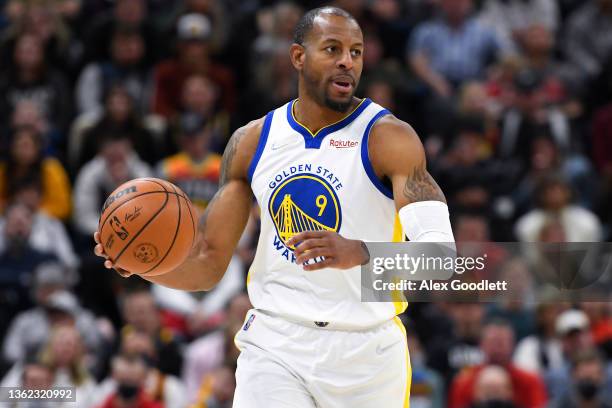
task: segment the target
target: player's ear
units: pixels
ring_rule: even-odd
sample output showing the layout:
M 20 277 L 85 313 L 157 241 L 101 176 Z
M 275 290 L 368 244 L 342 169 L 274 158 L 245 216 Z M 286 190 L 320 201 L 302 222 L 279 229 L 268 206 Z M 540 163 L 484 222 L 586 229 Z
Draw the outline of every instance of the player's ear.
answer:
M 301 44 L 293 43 L 290 48 L 290 55 L 291 61 L 293 65 L 297 70 L 301 70 L 303 66 L 304 62 L 305 54 L 305 48 Z

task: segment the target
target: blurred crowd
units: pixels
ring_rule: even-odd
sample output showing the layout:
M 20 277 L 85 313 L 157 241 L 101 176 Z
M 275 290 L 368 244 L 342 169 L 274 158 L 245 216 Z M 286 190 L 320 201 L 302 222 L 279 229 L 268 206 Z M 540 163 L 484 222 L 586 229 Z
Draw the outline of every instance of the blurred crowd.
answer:
M 202 211 L 218 189 L 221 154 L 233 130 L 297 96 L 297 76 L 287 56 L 295 25 L 305 10 L 325 4 L 342 7 L 357 18 L 365 35 L 364 68 L 357 96 L 371 98 L 414 126 L 424 143 L 430 171 L 447 196 L 457 241 L 584 242 L 606 241 L 611 238 L 612 204 L 612 0 L 343 0 L 329 1 L 215 0 L 0 0 L 0 290 L 1 386 L 76 386 L 77 404 L 42 403 L 35 406 L 211 408 L 230 407 L 235 385 L 234 372 L 238 351 L 232 341 L 250 307 L 244 281 L 257 244 L 259 215 L 256 206 L 223 281 L 209 293 L 187 293 L 149 284 L 136 277 L 124 279 L 106 269 L 91 251 L 102 202 L 120 183 L 136 177 L 157 176 L 178 184 Z M 402 317 L 408 329 L 413 374 L 411 407 L 612 408 L 612 302 L 534 302 L 527 299 L 494 303 L 414 303 Z M 519 277 L 533 266 L 499 252 L 495 264 Z M 31 407 L 26 402 L 6 406 Z

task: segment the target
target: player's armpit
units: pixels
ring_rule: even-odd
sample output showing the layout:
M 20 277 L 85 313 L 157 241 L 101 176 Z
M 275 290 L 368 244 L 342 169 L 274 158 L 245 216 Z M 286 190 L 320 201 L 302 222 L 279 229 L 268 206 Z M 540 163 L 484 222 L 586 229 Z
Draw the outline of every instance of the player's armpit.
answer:
M 256 120 L 237 130 L 229 141 L 224 153 L 221 167 L 220 188 L 200 219 L 197 239 L 191 253 L 186 261 L 176 269 L 166 274 L 144 278 L 150 281 L 172 288 L 195 291 L 212 289 L 222 278 L 228 266 L 234 251 L 247 223 L 253 201 L 251 188 L 247 180 L 247 169 L 254 155 L 261 131 L 263 120 Z

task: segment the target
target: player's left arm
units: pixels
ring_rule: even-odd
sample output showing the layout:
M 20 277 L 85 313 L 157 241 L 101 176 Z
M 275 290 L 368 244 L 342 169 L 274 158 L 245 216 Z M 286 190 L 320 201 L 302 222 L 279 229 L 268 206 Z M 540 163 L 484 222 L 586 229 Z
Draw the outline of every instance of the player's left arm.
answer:
M 427 170 L 424 148 L 418 136 L 412 127 L 391 115 L 387 115 L 379 120 L 371 129 L 368 148 L 369 157 L 377 177 L 382 180 L 387 178 L 392 184 L 394 200 L 405 233 L 411 241 L 430 242 L 454 242 L 447 205 L 443 192 Z M 300 244 L 295 248 L 296 262 L 300 264 L 316 257 L 324 257 L 324 261 L 303 266 L 305 270 L 316 270 L 328 267 L 344 269 L 367 263 L 369 259 L 367 248 L 363 241 L 347 239 L 336 233 L 324 231 L 298 233 L 287 243 L 291 245 Z
M 382 179 L 389 179 L 392 185 L 394 201 L 399 214 L 400 221 L 404 231 L 410 241 L 447 243 L 454 241 L 448 208 L 444 194 L 427 169 L 425 152 L 419 137 L 411 126 L 391 115 L 387 115 L 379 120 L 372 130 L 369 142 L 369 148 L 370 160 L 377 176 Z

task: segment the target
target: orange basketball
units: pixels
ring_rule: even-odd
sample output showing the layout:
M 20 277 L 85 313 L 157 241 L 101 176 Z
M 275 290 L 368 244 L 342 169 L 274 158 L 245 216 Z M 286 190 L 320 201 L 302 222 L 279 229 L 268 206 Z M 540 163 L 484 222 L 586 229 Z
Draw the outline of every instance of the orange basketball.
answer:
M 179 266 L 187 257 L 194 243 L 196 232 L 197 217 L 195 208 L 187 196 L 178 187 L 164 180 L 152 178 L 141 178 L 129 181 L 121 185 L 108 197 L 103 206 L 99 222 L 100 241 L 111 261 L 119 267 L 136 274 L 153 276 L 163 274 Z

